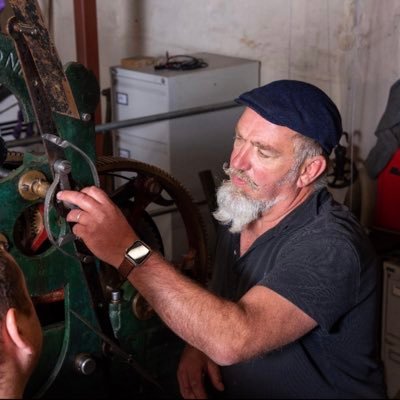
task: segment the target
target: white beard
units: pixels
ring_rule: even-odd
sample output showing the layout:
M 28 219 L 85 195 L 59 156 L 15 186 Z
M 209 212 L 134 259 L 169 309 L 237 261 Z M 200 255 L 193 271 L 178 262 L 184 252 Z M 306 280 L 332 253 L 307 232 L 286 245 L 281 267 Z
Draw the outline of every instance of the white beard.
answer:
M 280 199 L 276 198 L 269 200 L 256 200 L 248 198 L 247 196 L 233 185 L 231 181 L 224 181 L 217 191 L 217 198 L 218 208 L 212 215 L 220 222 L 225 225 L 231 224 L 229 231 L 235 233 L 241 232 L 244 227 L 251 222 L 259 218 L 261 214 L 273 207 Z

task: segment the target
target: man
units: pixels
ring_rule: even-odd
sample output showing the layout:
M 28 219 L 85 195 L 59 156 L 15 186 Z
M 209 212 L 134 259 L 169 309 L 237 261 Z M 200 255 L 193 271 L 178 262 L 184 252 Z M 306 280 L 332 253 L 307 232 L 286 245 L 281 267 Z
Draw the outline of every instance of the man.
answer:
M 328 96 L 315 86 L 300 81 L 282 80 L 253 90 L 242 95 L 237 101 L 247 106 L 238 123 L 229 167 L 224 167 L 230 178 L 217 192 L 218 209 L 214 216 L 222 223 L 222 231 L 218 241 L 211 290 L 207 291 L 181 275 L 158 254 L 147 250 L 116 207 L 99 188 L 86 188 L 79 192 L 60 192 L 58 198 L 79 206 L 68 214 L 67 221 L 78 222 L 72 229 L 99 258 L 112 265 L 138 289 L 169 327 L 188 343 L 177 371 L 182 396 L 188 398 L 206 398 L 205 382 L 208 378 L 216 389 L 225 391 L 226 397 L 296 398 L 337 398 L 384 397 L 384 392 L 381 369 L 377 360 L 378 303 L 377 292 L 377 276 L 380 265 L 362 229 L 348 210 L 335 202 L 324 187 L 323 177 L 327 168 L 328 155 L 339 141 L 342 131 L 340 114 Z M 127 255 L 134 259 L 129 262 L 124 254 L 127 247 Z
M 23 274 L 12 256 L 6 251 L 4 243 L 0 242 L 0 322 L 1 328 L 0 351 L 0 398 L 5 399 L 15 398 L 19 399 L 23 397 L 24 390 L 30 376 L 37 363 L 42 348 L 42 333 L 40 323 L 28 292 Z

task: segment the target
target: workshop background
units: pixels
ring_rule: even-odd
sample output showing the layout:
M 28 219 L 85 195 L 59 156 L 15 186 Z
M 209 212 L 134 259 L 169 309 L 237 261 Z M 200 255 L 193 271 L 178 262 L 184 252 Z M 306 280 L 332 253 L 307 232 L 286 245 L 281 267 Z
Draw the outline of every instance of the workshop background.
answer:
M 344 130 L 350 135 L 348 142 L 342 142 L 348 149 L 348 155 L 361 171 L 360 178 L 363 182 L 363 202 L 350 187 L 349 201 L 356 208 L 361 208 L 360 217 L 365 225 L 370 225 L 373 217 L 375 184 L 365 176 L 363 162 L 376 142 L 375 131 L 386 106 L 390 88 L 397 81 L 400 61 L 399 29 L 400 3 L 395 0 L 376 1 L 372 0 L 205 0 L 200 2 L 193 0 L 116 0 L 110 1 L 96 0 L 100 89 L 110 88 L 110 66 L 121 64 L 121 59 L 128 57 L 164 57 L 167 51 L 170 55 L 204 52 L 256 60 L 260 61 L 260 85 L 276 79 L 299 79 L 315 84 L 327 92 L 335 102 L 341 112 Z M 62 62 L 76 60 L 76 55 L 73 0 L 40 0 L 40 5 L 47 20 Z M 104 119 L 106 104 L 102 97 L 102 114 Z M 337 200 L 344 200 L 344 194 L 337 192 Z
M 375 132 L 387 105 L 390 89 L 400 77 L 400 2 L 395 0 L 213 0 L 97 0 L 97 18 L 100 84 L 101 88 L 110 87 L 110 67 L 121 63 L 121 59 L 128 57 L 163 57 L 167 51 L 171 55 L 205 52 L 260 61 L 260 85 L 279 79 L 299 79 L 315 84 L 328 93 L 338 106 L 342 116 L 344 129 L 349 135 L 348 141 L 342 141 L 352 164 L 358 169 L 358 183 L 341 190 L 331 189 L 339 200 L 344 201 L 355 210 L 366 228 L 374 226 L 376 214 L 376 181 L 366 174 L 364 162 L 377 140 Z M 382 338 L 383 342 L 388 338 L 396 343 L 395 347 L 382 345 L 382 354 L 387 366 L 389 394 L 393 396 L 399 389 L 400 373 L 397 348 L 400 338 L 400 327 L 396 317 L 400 305 L 396 291 L 400 275 L 397 265 L 385 264 Z M 64 62 L 76 59 L 72 0 L 53 0 L 52 5 L 52 29 L 56 45 Z M 398 247 L 399 240 L 384 229 L 375 236 L 378 248 L 384 243 L 389 253 Z M 380 201 L 380 207 L 394 209 L 400 193 L 399 186 L 382 189 L 386 200 L 390 191 L 391 200 Z M 400 230 L 400 217 L 398 209 L 394 215 L 386 215 Z M 48 10 L 49 1 L 42 0 L 43 10 Z M 103 117 L 105 112 L 104 97 L 102 101 Z
M 285 78 L 305 80 L 322 88 L 332 97 L 342 113 L 344 129 L 350 132 L 359 131 L 353 140 L 360 148 L 360 156 L 365 158 L 375 142 L 374 131 L 385 108 L 390 87 L 398 78 L 400 66 L 400 46 L 399 41 L 400 3 L 395 0 L 380 2 L 368 0 L 204 0 L 200 2 L 193 0 L 98 0 L 96 4 L 99 46 L 100 88 L 110 87 L 110 66 L 119 64 L 122 58 L 133 56 L 164 56 L 167 50 L 170 54 L 189 54 L 195 52 L 206 52 L 257 60 L 261 62 L 260 84 L 265 84 L 273 80 Z M 76 59 L 73 0 L 52 0 L 54 38 L 61 60 L 65 62 Z M 49 0 L 42 1 L 44 14 L 48 8 Z
M 259 85 L 279 79 L 299 79 L 313 84 L 324 90 L 336 103 L 342 115 L 344 131 L 349 135 L 341 140 L 347 159 L 346 184 L 330 188 L 336 198 L 353 209 L 372 238 L 383 259 L 382 344 L 382 357 L 385 363 L 389 397 L 398 397 L 400 390 L 400 324 L 398 317 L 400 310 L 400 266 L 398 262 L 400 247 L 400 186 L 398 182 L 400 167 L 390 166 L 397 172 L 386 181 L 374 179 L 367 173 L 365 161 L 377 142 L 377 128 L 388 106 L 389 93 L 400 77 L 400 1 L 395 0 L 172 0 L 88 0 L 92 6 L 92 27 L 97 25 L 97 38 L 92 44 L 89 37 L 81 39 L 98 59 L 98 75 L 101 91 L 111 88 L 113 67 L 120 65 L 123 59 L 132 58 L 139 59 L 149 57 L 160 60 L 167 55 L 188 55 L 202 53 L 258 61 L 260 66 Z M 76 0 L 38 0 L 63 64 L 79 59 L 76 32 L 76 8 L 81 1 Z M 110 110 L 105 96 L 101 96 L 101 113 L 97 115 L 96 124 L 105 123 Z M 395 125 L 400 124 L 400 105 L 393 103 Z M 170 171 L 171 175 L 180 179 L 180 171 Z M 191 155 L 184 154 L 183 167 Z M 400 153 L 398 148 L 396 162 L 400 164 Z M 115 114 L 110 117 L 114 122 L 118 120 Z M 166 229 L 172 228 L 168 219 Z M 102 145 L 107 146 L 111 141 L 105 141 Z M 212 149 L 212 144 L 204 143 Z

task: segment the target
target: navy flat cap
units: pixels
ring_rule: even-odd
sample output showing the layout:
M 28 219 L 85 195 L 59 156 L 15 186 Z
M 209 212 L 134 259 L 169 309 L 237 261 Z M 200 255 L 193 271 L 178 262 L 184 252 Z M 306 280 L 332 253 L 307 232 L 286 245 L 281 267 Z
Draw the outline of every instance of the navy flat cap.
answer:
M 261 116 L 270 122 L 277 125 L 285 126 L 297 132 L 314 140 L 321 145 L 324 151 L 329 155 L 334 147 L 338 144 L 343 131 L 340 113 L 333 102 L 322 90 L 315 86 L 301 81 L 291 80 L 278 80 L 263 86 L 244 93 L 237 98 L 236 101 L 251 108 Z

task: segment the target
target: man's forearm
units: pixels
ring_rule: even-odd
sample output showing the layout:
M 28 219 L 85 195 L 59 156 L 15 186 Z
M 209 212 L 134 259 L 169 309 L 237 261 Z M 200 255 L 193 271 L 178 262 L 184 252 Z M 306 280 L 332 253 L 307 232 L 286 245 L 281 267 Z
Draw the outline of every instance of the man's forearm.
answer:
M 229 364 L 230 353 L 236 345 L 247 333 L 248 325 L 245 320 L 245 314 L 237 304 L 219 298 L 182 275 L 177 271 L 158 254 L 153 254 L 144 266 L 136 267 L 129 276 L 129 280 L 147 300 L 167 325 L 178 335 L 193 346 L 202 351 L 219 364 Z

